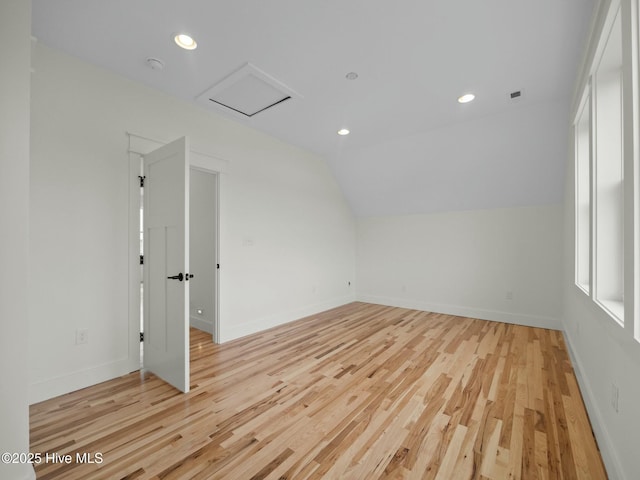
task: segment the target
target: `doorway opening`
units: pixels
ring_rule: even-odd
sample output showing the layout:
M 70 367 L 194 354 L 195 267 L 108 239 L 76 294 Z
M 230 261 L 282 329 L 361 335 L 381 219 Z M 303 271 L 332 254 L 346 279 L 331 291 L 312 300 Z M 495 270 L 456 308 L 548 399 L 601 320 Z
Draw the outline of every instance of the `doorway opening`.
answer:
M 199 167 L 189 167 L 189 265 L 187 271 L 194 277 L 189 280 L 189 326 L 210 333 L 212 342 L 218 343 L 217 317 L 218 313 L 218 275 L 219 267 L 218 254 L 219 222 L 218 218 L 219 206 L 219 173 Z M 140 349 L 139 364 L 140 370 L 144 369 L 145 293 L 144 277 L 145 259 L 144 218 L 145 192 L 144 159 L 140 156 L 139 221 L 138 227 L 139 235 L 140 269 L 139 274 L 139 315 Z
M 157 375 L 183 392 L 189 391 L 190 377 L 189 359 L 191 346 L 190 325 L 209 333 L 204 336 L 216 344 L 220 342 L 219 301 L 220 272 L 219 267 L 219 235 L 220 209 L 219 205 L 224 175 L 228 170 L 229 160 L 193 150 L 187 137 L 167 142 L 127 132 L 129 140 L 130 205 L 129 228 L 129 359 L 130 371 L 145 370 Z M 199 333 L 197 348 L 204 337 Z M 194 290 L 194 298 L 190 298 L 190 289 Z M 191 260 L 189 253 L 192 248 L 194 252 Z M 195 226 L 191 235 L 191 222 Z M 195 187 L 191 188 L 192 175 Z
M 217 344 L 216 331 L 216 322 L 218 303 L 217 295 L 218 249 L 218 177 L 216 173 L 191 166 L 189 196 L 190 200 L 189 229 L 189 272 L 195 276 L 190 284 L 189 317 L 190 326 L 211 334 L 213 342 Z

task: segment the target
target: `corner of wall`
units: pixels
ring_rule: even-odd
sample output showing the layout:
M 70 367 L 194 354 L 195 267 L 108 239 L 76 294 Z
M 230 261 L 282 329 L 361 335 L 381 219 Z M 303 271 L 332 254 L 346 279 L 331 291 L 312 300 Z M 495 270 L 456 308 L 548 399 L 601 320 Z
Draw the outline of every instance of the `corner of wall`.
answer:
M 311 305 L 302 308 L 280 313 L 273 315 L 256 319 L 250 322 L 231 326 L 229 324 L 221 325 L 220 342 L 222 343 L 246 336 L 306 317 L 351 303 L 356 301 L 355 295 L 347 295 Z
M 37 403 L 61 395 L 103 382 L 127 374 L 131 372 L 131 359 L 127 358 L 120 360 L 88 368 L 60 376 L 51 378 L 44 381 L 31 383 L 29 386 L 29 404 Z
M 415 300 L 387 297 L 383 297 L 363 294 L 357 296 L 356 300 L 359 301 L 395 307 L 411 309 L 484 320 L 515 324 L 547 329 L 557 330 L 561 330 L 562 326 L 560 320 L 555 318 L 499 311 L 487 310 L 462 306 L 452 305 L 437 304 Z
M 190 326 L 208 333 L 213 334 L 213 324 L 210 322 L 194 316 L 190 316 Z

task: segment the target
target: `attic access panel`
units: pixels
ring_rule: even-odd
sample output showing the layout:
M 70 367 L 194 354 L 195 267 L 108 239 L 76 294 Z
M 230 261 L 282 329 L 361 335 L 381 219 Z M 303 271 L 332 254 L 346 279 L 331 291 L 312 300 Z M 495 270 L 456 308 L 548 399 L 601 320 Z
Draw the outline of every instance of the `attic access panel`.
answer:
M 223 108 L 230 113 L 238 114 L 248 118 L 295 97 L 300 98 L 299 94 L 285 85 L 250 63 L 247 63 L 211 87 L 196 98 L 199 103 L 209 106 L 213 105 Z

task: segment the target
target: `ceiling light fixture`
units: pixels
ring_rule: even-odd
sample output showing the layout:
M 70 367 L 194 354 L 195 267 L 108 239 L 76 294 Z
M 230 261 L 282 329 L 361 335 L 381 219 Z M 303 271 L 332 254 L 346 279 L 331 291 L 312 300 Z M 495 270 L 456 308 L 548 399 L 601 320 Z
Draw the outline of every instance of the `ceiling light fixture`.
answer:
M 188 50 L 194 50 L 197 46 L 197 42 L 190 36 L 186 34 L 177 34 L 174 38 L 175 43 L 182 48 Z
M 337 134 L 341 136 L 345 136 L 349 134 L 351 132 L 347 129 L 345 128 L 341 128 L 343 129 L 338 130 Z
M 472 101 L 475 99 L 475 95 L 470 93 L 462 95 L 458 98 L 458 102 L 462 104 L 471 102 Z
M 345 78 L 349 80 L 354 80 L 358 78 L 358 74 L 355 72 L 350 72 L 346 74 Z

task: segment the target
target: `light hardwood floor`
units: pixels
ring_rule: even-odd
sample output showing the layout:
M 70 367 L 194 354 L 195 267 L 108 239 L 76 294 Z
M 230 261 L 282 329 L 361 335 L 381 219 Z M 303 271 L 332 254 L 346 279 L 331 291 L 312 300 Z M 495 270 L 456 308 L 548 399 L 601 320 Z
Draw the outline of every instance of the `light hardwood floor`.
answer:
M 360 303 L 355 303 L 222 345 L 213 345 L 208 334 L 191 330 L 191 393 L 183 395 L 152 375 L 135 373 L 31 406 L 31 451 L 73 455 L 72 464 L 49 463 L 36 466 L 38 479 L 307 479 L 374 479 L 378 478 L 455 479 L 604 479 L 606 475 L 562 337 L 561 332 Z M 102 464 L 77 464 L 76 453 L 103 454 Z

